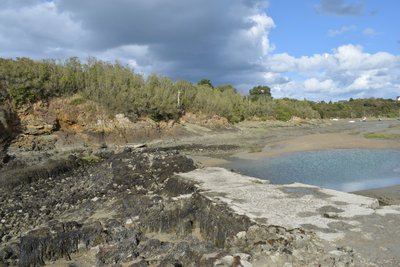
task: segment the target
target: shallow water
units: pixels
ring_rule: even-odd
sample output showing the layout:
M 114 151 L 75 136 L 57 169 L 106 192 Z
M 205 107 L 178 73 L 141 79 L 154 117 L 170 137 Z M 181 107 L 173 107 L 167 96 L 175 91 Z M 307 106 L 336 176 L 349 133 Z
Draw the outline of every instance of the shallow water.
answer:
M 275 184 L 283 184 L 299 182 L 323 187 L 348 192 L 390 186 L 400 184 L 400 151 L 387 150 L 345 149 L 338 150 L 312 151 L 296 153 L 283 156 L 253 160 L 234 159 L 223 167 L 232 168 L 243 174 L 269 180 Z

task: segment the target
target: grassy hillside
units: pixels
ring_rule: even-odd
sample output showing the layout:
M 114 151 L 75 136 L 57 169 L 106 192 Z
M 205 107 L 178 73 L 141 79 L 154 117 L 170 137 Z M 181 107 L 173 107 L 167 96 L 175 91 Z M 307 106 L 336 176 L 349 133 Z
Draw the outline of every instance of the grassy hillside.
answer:
M 252 89 L 250 96 L 242 96 L 230 85 L 214 87 L 208 79 L 196 85 L 186 81 L 176 81 L 157 75 L 152 75 L 145 79 L 142 75 L 134 73 L 130 68 L 117 63 L 113 64 L 89 58 L 86 63 L 82 63 L 76 58 L 71 58 L 65 61 L 48 60 L 36 61 L 26 58 L 0 59 L 0 102 L 9 99 L 16 107 L 26 104 L 61 96 L 70 96 L 78 93 L 81 97 L 75 101 L 92 100 L 107 108 L 110 113 L 123 113 L 131 118 L 146 116 L 156 120 L 176 120 L 186 112 L 200 113 L 210 115 L 219 115 L 225 117 L 232 123 L 251 118 L 288 120 L 293 116 L 304 118 L 316 118 L 373 116 L 396 117 L 400 108 L 400 103 L 393 100 L 375 99 L 359 99 L 342 103 L 319 103 L 289 99 L 274 99 L 269 96 L 258 95 L 263 87 L 256 87 Z

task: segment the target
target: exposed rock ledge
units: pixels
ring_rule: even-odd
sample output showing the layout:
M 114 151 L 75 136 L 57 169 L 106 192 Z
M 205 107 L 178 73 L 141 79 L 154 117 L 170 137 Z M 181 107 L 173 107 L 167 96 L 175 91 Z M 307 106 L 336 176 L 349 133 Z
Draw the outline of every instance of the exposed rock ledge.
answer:
M 359 253 L 362 258 L 367 259 L 384 266 L 395 266 L 400 263 L 399 250 L 396 238 L 390 238 L 391 234 L 397 236 L 400 232 L 398 224 L 400 217 L 400 206 L 388 206 L 380 207 L 377 199 L 326 189 L 304 184 L 296 183 L 288 185 L 272 185 L 267 181 L 234 173 L 222 168 L 211 167 L 180 174 L 179 176 L 196 182 L 203 195 L 214 202 L 225 203 L 238 214 L 245 215 L 255 222 L 261 225 L 277 225 L 282 226 L 289 230 L 297 228 L 312 230 L 322 239 L 333 245 L 350 245 Z M 389 255 L 383 256 L 386 252 Z

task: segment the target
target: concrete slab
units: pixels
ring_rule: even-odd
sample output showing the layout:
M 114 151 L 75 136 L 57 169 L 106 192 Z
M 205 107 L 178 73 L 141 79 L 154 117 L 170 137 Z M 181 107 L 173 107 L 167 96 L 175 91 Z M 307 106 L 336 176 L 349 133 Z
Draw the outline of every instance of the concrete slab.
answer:
M 302 227 L 313 231 L 321 238 L 328 241 L 335 241 L 343 238 L 349 232 L 359 233 L 365 220 L 360 220 L 359 217 L 393 214 L 400 215 L 400 206 L 388 206 L 380 209 L 377 199 L 337 191 L 299 183 L 284 185 L 277 185 L 271 184 L 267 181 L 234 173 L 225 169 L 216 167 L 209 167 L 202 169 L 198 169 L 188 173 L 178 174 L 182 178 L 196 181 L 201 194 L 214 201 L 226 203 L 237 213 L 247 216 L 255 222 L 266 225 L 278 225 L 290 229 Z

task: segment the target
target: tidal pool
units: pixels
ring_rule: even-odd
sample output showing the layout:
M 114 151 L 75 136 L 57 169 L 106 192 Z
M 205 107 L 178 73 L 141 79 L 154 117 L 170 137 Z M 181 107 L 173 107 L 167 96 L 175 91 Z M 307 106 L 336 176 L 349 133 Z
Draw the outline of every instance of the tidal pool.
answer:
M 347 192 L 384 187 L 395 185 L 400 185 L 400 151 L 390 150 L 343 149 L 337 150 L 310 151 L 269 158 L 263 158 L 256 160 L 247 160 L 235 158 L 223 167 L 231 168 L 237 170 L 243 174 L 269 180 L 275 184 L 284 184 L 296 182 L 304 183 L 318 186 Z

